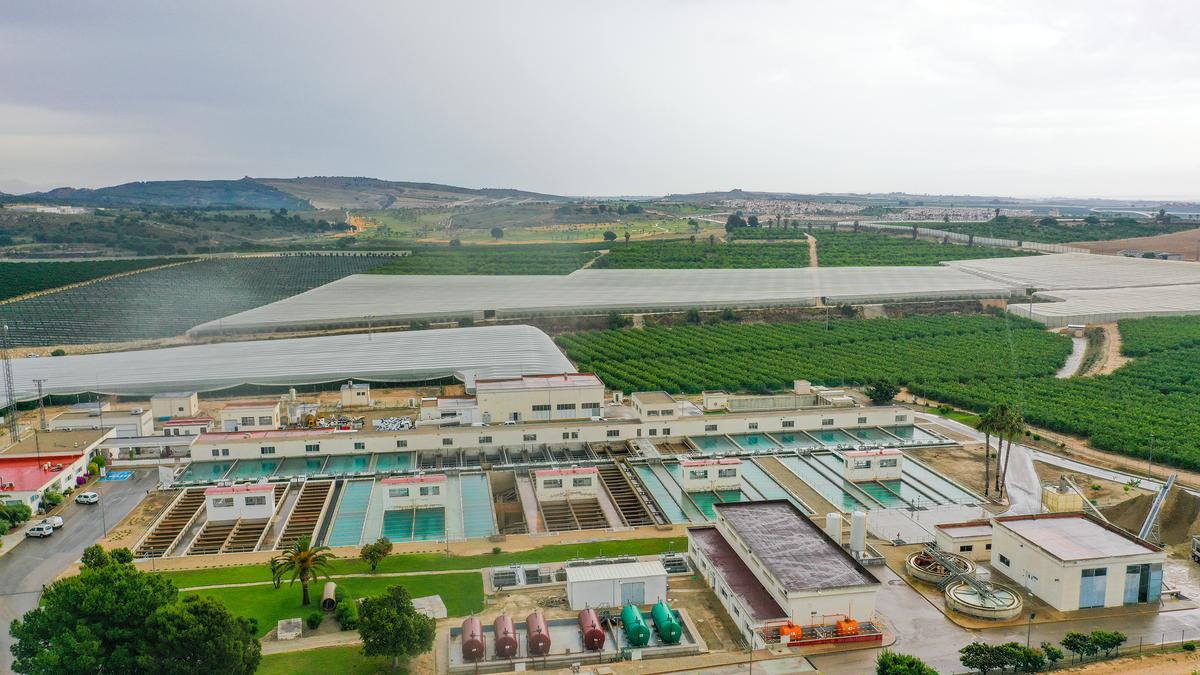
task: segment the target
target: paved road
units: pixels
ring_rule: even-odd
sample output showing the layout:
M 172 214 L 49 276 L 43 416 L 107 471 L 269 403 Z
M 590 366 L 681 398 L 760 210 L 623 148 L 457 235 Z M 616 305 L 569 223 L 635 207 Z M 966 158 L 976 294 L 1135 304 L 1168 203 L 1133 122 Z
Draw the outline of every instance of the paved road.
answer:
M 1072 337 L 1072 351 L 1068 356 L 1064 364 L 1056 373 L 1056 378 L 1063 379 L 1069 378 L 1075 375 L 1082 363 L 1084 354 L 1087 347 L 1087 339 L 1082 337 Z
M 10 638 L 8 628 L 12 621 L 35 607 L 43 585 L 47 585 L 72 563 L 78 560 L 84 549 L 103 536 L 102 520 L 110 529 L 133 509 L 157 483 L 157 469 L 135 469 L 134 476 L 125 481 L 99 482 L 92 490 L 101 494 L 103 514 L 99 505 L 78 505 L 70 502 L 62 514 L 65 524 L 52 537 L 26 541 L 0 558 L 0 661 L 0 673 L 11 672 Z

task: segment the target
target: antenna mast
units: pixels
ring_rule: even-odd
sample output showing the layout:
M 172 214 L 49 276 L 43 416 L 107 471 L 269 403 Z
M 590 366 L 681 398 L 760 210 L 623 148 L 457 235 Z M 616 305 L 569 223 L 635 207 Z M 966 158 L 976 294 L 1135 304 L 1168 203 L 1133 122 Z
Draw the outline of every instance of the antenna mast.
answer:
M 8 411 L 9 433 L 11 441 L 15 443 L 19 441 L 19 433 L 15 394 L 15 387 L 13 379 L 10 351 L 9 329 L 7 324 L 4 324 L 0 336 L 0 358 L 3 362 L 5 393 L 8 404 Z

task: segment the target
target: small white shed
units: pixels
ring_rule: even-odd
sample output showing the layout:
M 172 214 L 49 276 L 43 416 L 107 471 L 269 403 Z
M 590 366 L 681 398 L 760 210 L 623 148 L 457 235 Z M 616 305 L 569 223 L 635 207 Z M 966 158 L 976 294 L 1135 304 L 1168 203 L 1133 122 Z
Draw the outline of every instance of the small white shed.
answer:
M 619 608 L 627 604 L 644 605 L 666 600 L 667 588 L 667 572 L 660 561 L 651 561 L 566 567 L 568 604 L 573 611 L 589 608 Z

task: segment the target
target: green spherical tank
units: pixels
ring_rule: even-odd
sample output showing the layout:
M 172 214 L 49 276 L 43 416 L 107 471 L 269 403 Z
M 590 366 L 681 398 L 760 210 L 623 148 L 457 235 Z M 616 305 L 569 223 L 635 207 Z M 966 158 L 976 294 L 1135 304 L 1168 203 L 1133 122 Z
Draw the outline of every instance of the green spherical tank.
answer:
M 682 636 L 682 627 L 671 608 L 664 602 L 660 601 L 652 608 L 651 614 L 655 629 L 664 644 L 677 644 Z
M 621 620 L 626 639 L 631 646 L 640 647 L 647 645 L 650 637 L 650 629 L 646 624 L 641 613 L 635 605 L 629 604 L 624 607 L 621 613 Z

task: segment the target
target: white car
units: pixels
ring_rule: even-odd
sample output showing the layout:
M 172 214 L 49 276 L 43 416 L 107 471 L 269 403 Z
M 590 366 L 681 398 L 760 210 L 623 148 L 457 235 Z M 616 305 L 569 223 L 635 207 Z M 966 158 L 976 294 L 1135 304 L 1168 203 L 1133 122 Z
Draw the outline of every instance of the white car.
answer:
M 55 529 L 61 528 L 64 524 L 64 519 L 60 516 L 50 516 L 42 520 L 40 524 L 48 525 Z
M 100 500 L 99 494 L 94 492 L 85 492 L 78 494 L 75 498 L 75 502 L 79 504 L 97 504 Z
M 53 528 L 51 525 L 44 523 L 39 523 L 27 529 L 25 533 L 25 537 L 35 537 L 39 538 L 48 537 L 53 534 Z

